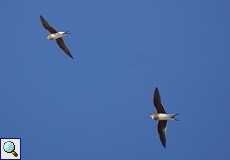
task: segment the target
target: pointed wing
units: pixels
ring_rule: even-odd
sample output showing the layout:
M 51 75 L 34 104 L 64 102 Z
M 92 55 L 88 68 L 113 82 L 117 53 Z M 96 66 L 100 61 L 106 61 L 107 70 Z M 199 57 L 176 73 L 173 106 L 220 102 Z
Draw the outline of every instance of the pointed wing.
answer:
M 73 58 L 73 57 L 70 52 L 68 48 L 66 46 L 62 38 L 58 38 L 56 41 L 59 46 L 69 57 Z
M 154 92 L 153 98 L 153 102 L 157 110 L 157 113 L 166 113 L 164 109 L 162 104 L 161 103 L 161 98 L 157 87 Z
M 40 15 L 40 19 L 44 28 L 46 29 L 51 33 L 57 33 L 57 32 L 54 28 L 50 26 L 46 20 Z
M 159 121 L 158 126 L 158 131 L 159 137 L 163 146 L 166 148 L 166 130 L 167 120 L 162 120 L 164 121 Z

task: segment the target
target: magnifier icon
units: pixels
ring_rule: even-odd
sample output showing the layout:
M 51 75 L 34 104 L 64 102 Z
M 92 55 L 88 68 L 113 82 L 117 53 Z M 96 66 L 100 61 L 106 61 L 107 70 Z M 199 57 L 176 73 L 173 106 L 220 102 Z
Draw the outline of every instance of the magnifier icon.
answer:
M 16 158 L 18 155 L 15 151 L 15 146 L 13 142 L 9 141 L 8 141 L 4 143 L 3 146 L 4 151 L 8 153 L 12 153 Z

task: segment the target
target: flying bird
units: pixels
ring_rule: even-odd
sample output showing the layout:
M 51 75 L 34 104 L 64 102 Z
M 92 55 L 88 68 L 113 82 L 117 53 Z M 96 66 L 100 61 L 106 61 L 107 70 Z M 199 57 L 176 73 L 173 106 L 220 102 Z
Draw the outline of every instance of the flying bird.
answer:
M 157 120 L 159 121 L 158 126 L 158 131 L 159 137 L 161 142 L 164 147 L 165 149 L 166 147 L 166 134 L 167 124 L 167 120 L 176 120 L 177 122 L 177 119 L 175 119 L 175 116 L 179 114 L 167 114 L 161 102 L 161 98 L 159 93 L 158 88 L 156 88 L 153 95 L 153 102 L 156 108 L 157 112 L 157 114 L 150 114 L 150 116 L 153 120 Z
M 56 41 L 59 46 L 69 57 L 73 58 L 73 57 L 70 52 L 69 50 L 66 46 L 62 38 L 64 36 L 70 33 L 68 31 L 62 32 L 58 32 L 51 26 L 49 24 L 40 14 L 40 19 L 44 28 L 48 30 L 50 33 L 47 38 L 47 39 L 52 40 L 56 40 Z

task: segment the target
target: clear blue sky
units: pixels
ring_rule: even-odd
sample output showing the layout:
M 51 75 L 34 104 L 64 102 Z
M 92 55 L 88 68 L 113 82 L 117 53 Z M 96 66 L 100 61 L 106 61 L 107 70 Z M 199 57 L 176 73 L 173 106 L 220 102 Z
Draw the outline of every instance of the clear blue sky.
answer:
M 191 1 L 173 0 L 76 0 L 62 1 L 58 0 L 46 1 L 0 1 L 1 26 L 0 91 L 1 128 L 0 137 L 22 137 L 22 160 L 38 160 L 49 159 L 62 160 L 66 159 L 93 160 L 144 160 L 161 159 L 192 160 L 197 159 L 224 160 L 229 159 L 230 131 L 229 121 L 230 101 L 230 2 L 226 0 L 195 0 Z M 152 103 L 152 96 L 155 86 L 159 88 L 164 107 L 168 113 L 180 113 L 179 122 L 173 121 L 168 122 L 167 135 L 167 147 L 165 150 L 159 140 L 157 130 L 157 121 L 151 121 L 149 114 L 157 112 Z M 42 26 L 39 18 L 40 14 L 59 31 L 67 30 L 72 33 L 64 38 L 66 44 L 74 57 L 74 59 L 67 57 L 54 42 L 46 39 L 48 32 Z

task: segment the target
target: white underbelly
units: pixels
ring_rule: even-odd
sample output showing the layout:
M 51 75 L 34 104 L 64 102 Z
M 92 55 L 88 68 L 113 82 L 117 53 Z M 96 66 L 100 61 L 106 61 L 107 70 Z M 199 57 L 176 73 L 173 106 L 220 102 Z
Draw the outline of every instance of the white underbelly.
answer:
M 52 39 L 55 40 L 64 36 L 66 35 L 64 33 L 66 32 L 57 32 L 59 33 L 50 34 Z
M 160 114 L 162 113 L 158 114 L 158 119 L 161 120 L 166 120 L 170 119 L 170 116 L 166 114 Z
M 63 35 L 64 34 L 57 33 L 53 34 L 55 35 L 54 39 L 57 39 L 62 37 Z

